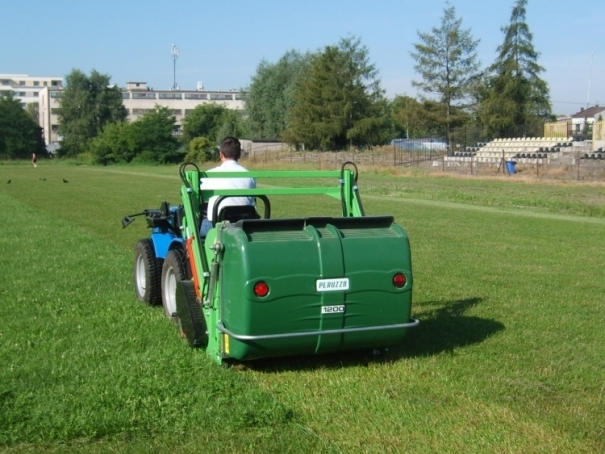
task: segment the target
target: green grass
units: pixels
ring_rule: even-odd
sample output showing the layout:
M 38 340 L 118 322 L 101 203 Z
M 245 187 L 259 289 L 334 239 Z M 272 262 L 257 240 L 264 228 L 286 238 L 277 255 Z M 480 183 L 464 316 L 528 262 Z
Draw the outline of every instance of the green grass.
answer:
M 0 166 L 0 195 L 5 231 L 0 238 L 0 452 L 447 452 L 592 453 L 605 451 L 605 252 L 601 186 L 552 185 L 409 175 L 361 174 L 360 185 L 367 214 L 393 214 L 410 234 L 414 264 L 414 315 L 422 320 L 403 345 L 377 354 L 363 351 L 344 355 L 267 360 L 226 368 L 214 365 L 201 350 L 190 350 L 158 309 L 138 304 L 131 284 L 132 249 L 137 239 L 148 235 L 141 219 L 122 231 L 119 218 L 166 201 L 178 202 L 179 178 L 175 167 L 114 167 L 54 166 Z M 276 215 L 328 214 L 337 208 L 333 203 L 306 197 L 294 204 L 278 197 L 273 201 Z

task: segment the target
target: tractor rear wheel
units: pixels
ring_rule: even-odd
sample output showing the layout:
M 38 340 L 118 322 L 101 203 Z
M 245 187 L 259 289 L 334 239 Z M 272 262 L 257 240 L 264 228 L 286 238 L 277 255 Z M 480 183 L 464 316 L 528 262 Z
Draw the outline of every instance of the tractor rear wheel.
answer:
M 186 254 L 183 249 L 178 248 L 169 251 L 163 263 L 161 280 L 162 292 L 162 302 L 165 314 L 167 317 L 172 319 L 177 312 L 176 301 L 176 297 L 177 281 L 189 280 L 189 274 L 187 270 Z
M 135 248 L 133 273 L 135 292 L 139 301 L 152 305 L 159 305 L 161 301 L 161 282 L 162 260 L 156 257 L 152 240 L 149 238 L 138 240 Z

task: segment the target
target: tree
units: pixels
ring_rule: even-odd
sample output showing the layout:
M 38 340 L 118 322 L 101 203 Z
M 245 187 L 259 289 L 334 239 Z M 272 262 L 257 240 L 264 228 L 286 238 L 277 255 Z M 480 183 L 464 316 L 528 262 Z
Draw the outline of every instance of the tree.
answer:
M 132 124 L 127 122 L 118 122 L 116 123 L 108 123 L 99 136 L 95 137 L 91 142 L 89 146 L 89 150 L 92 154 L 96 163 L 106 165 L 112 163 L 129 162 L 135 157 L 137 145 L 132 134 Z
M 302 54 L 294 50 L 286 52 L 274 65 L 264 60 L 260 63 L 245 96 L 247 121 L 249 125 L 250 134 L 251 138 L 268 138 L 272 139 L 279 138 L 288 126 L 288 112 L 294 103 L 293 96 L 296 83 L 299 77 L 307 72 L 312 57 L 310 53 Z
M 45 153 L 44 143 L 41 129 L 28 113 L 21 106 L 19 100 L 13 98 L 12 92 L 6 96 L 0 95 L 0 157 L 11 159 L 29 158 L 34 153 L 41 155 Z
M 183 135 L 182 140 L 185 144 L 189 143 L 192 139 L 199 137 L 205 137 L 212 141 L 216 141 L 219 130 L 223 125 L 225 114 L 229 109 L 222 104 L 208 103 L 198 105 L 188 114 L 183 118 Z
M 415 52 L 410 52 L 416 63 L 414 69 L 423 77 L 421 81 L 412 80 L 412 85 L 418 88 L 423 92 L 435 97 L 444 106 L 445 124 L 448 130 L 452 126 L 456 126 L 460 119 L 459 115 L 468 107 L 473 86 L 479 76 L 479 64 L 475 50 L 479 42 L 472 39 L 470 30 L 461 30 L 462 19 L 456 19 L 455 6 L 445 6 L 440 28 L 433 28 L 431 33 L 425 33 L 417 32 L 421 42 L 414 44 Z
M 241 137 L 245 137 L 249 134 L 245 123 L 242 117 L 242 113 L 239 111 L 230 109 L 226 109 L 221 118 L 222 123 L 217 131 L 215 138 L 215 143 L 218 144 L 227 136 Z
M 313 56 L 309 70 L 305 77 L 297 80 L 293 97 L 294 104 L 290 110 L 289 125 L 282 138 L 291 143 L 324 149 L 342 149 L 350 145 L 359 145 L 377 143 L 384 139 L 382 132 L 387 122 L 387 111 L 384 96 L 375 66 L 369 63 L 367 47 L 361 45 L 359 38 L 342 38 L 337 46 L 326 46 L 323 51 Z
M 404 138 L 412 138 L 425 137 L 429 134 L 430 125 L 427 124 L 427 109 L 424 108 L 423 103 L 412 97 L 397 95 L 390 105 L 391 116 L 398 130 L 403 132 Z M 432 101 L 426 101 L 428 104 Z
M 536 62 L 539 55 L 535 50 L 532 43 L 533 37 L 525 20 L 527 0 L 517 0 L 513 8 L 509 25 L 502 28 L 504 35 L 504 41 L 497 49 L 498 54 L 496 59 L 489 69 L 490 74 L 487 80 L 480 88 L 479 95 L 481 102 L 478 114 L 480 121 L 495 133 L 502 134 L 511 126 L 552 119 L 548 85 L 539 76 L 545 69 Z
M 38 126 L 39 124 L 39 103 L 37 102 L 31 102 L 26 105 L 26 110 L 27 112 Z
M 100 134 L 107 123 L 124 121 L 127 117 L 127 112 L 122 103 L 122 96 L 118 86 L 110 86 L 110 77 L 93 70 L 89 77 L 79 70 L 74 69 L 65 78 L 65 89 L 60 100 L 61 109 L 59 115 L 59 133 L 63 138 L 61 144 L 62 152 L 69 156 L 74 156 L 86 150 L 91 140 Z
M 185 161 L 189 161 L 194 162 L 203 163 L 212 159 L 213 155 L 213 147 L 212 143 L 207 138 L 203 137 L 198 137 L 193 139 L 189 142 L 188 149 L 189 151 L 185 157 Z
M 176 119 L 167 107 L 156 105 L 153 110 L 139 118 L 130 125 L 131 140 L 134 145 L 134 160 L 141 162 L 168 163 L 181 161 L 186 152 L 180 150 L 180 144 L 174 134 L 176 127 Z

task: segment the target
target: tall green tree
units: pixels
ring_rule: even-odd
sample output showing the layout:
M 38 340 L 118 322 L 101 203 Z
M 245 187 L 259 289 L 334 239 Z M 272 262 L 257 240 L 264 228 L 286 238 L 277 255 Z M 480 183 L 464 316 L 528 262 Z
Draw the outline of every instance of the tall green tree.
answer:
M 412 81 L 412 85 L 418 88 L 430 98 L 443 105 L 445 118 L 443 122 L 448 129 L 453 126 L 458 126 L 462 118 L 466 118 L 463 113 L 470 103 L 472 90 L 480 74 L 476 50 L 479 40 L 473 40 L 470 29 L 465 30 L 461 29 L 462 19 L 456 17 L 455 7 L 446 4 L 439 28 L 435 26 L 430 33 L 424 33 L 418 32 L 420 42 L 414 44 L 415 51 L 410 53 L 416 63 L 414 67 L 422 79 Z
M 106 165 L 111 163 L 130 162 L 136 156 L 137 146 L 132 131 L 132 124 L 128 122 L 118 122 L 114 123 L 108 123 L 104 128 L 102 132 L 90 142 L 88 149 L 91 153 L 96 163 Z
M 296 82 L 308 69 L 312 57 L 310 53 L 302 54 L 295 50 L 289 50 L 275 63 L 270 63 L 264 60 L 259 65 L 245 96 L 246 114 L 251 138 L 265 138 L 274 139 L 279 138 L 288 125 L 288 113 L 294 102 L 293 98 Z
M 74 156 L 86 150 L 91 140 L 100 134 L 107 123 L 123 121 L 127 118 L 127 112 L 122 103 L 122 96 L 118 87 L 110 84 L 110 77 L 93 70 L 89 76 L 74 68 L 65 78 L 65 89 L 60 100 L 61 109 L 59 115 L 59 133 L 63 138 L 61 144 L 62 152 L 69 156 Z
M 12 92 L 5 96 L 0 94 L 0 157 L 8 159 L 16 159 L 29 158 L 34 153 L 41 155 L 45 153 L 44 143 L 41 129 L 36 121 L 23 109 L 19 100 L 13 98 Z
M 204 137 L 214 142 L 217 140 L 219 129 L 222 127 L 229 109 L 221 104 L 208 103 L 198 105 L 189 113 L 185 116 L 182 122 L 183 126 L 182 128 L 183 132 L 182 140 L 186 145 L 193 139 L 199 137 Z
M 215 138 L 215 143 L 218 144 L 227 136 L 242 137 L 249 137 L 249 132 L 247 128 L 247 123 L 244 121 L 242 112 L 237 110 L 227 109 L 221 118 L 222 123 L 217 132 Z
M 25 108 L 27 113 L 29 114 L 36 124 L 39 124 L 39 103 L 37 102 L 32 102 L 27 104 Z
M 134 160 L 141 162 L 168 163 L 180 162 L 186 153 L 186 149 L 181 147 L 179 142 L 174 134 L 176 127 L 176 118 L 167 107 L 156 105 L 152 111 L 147 113 L 130 124 L 128 133 L 131 135 L 130 139 L 134 145 Z
M 545 69 L 537 63 L 539 53 L 534 49 L 532 41 L 533 37 L 526 22 L 526 8 L 527 0 L 517 0 L 511 14 L 510 23 L 502 29 L 504 36 L 504 41 L 497 49 L 498 54 L 494 63 L 490 67 L 488 80 L 480 87 L 479 96 L 481 101 L 478 113 L 480 121 L 493 132 L 503 134 L 505 130 L 514 125 L 519 125 L 552 118 L 550 98 L 548 84 L 539 76 Z
M 384 140 L 383 132 L 387 121 L 387 107 L 376 67 L 370 63 L 367 48 L 361 44 L 359 38 L 342 38 L 338 45 L 325 47 L 323 51 L 313 56 L 308 73 L 297 81 L 293 98 L 294 104 L 290 110 L 289 125 L 283 136 L 286 141 L 296 144 L 304 144 L 308 147 L 334 150 L 346 148 L 350 145 L 376 144 Z

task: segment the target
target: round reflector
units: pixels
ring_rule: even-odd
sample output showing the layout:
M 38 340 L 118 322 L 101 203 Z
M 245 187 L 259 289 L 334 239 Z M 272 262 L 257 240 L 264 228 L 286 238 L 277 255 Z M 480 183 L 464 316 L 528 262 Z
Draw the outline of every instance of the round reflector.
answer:
M 400 288 L 404 287 L 406 283 L 406 278 L 403 273 L 398 273 L 394 275 L 393 279 L 393 283 L 395 287 Z
M 253 290 L 255 295 L 259 297 L 265 297 L 269 292 L 269 288 L 267 284 L 263 281 L 260 281 L 254 285 L 254 289 Z

